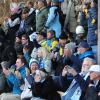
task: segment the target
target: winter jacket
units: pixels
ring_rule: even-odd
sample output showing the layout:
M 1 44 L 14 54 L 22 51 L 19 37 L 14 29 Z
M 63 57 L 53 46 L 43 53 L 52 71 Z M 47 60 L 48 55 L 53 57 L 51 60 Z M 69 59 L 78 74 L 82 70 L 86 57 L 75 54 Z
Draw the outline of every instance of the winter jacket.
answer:
M 97 44 L 97 37 L 95 33 L 95 31 L 97 28 L 97 11 L 96 7 L 92 7 L 94 8 L 90 8 L 88 14 L 89 14 L 88 23 L 88 28 L 87 41 L 90 46 L 93 46 Z
M 31 85 L 32 89 L 32 92 L 33 96 L 43 98 L 41 99 L 54 100 L 61 100 L 60 96 L 57 92 L 54 86 L 52 77 L 51 76 L 47 77 L 43 82 L 35 82 L 35 83 Z M 52 85 L 51 86 L 51 84 L 52 84 Z
M 20 87 L 23 83 L 26 76 L 26 68 L 25 70 L 26 66 L 25 65 L 21 67 L 18 69 L 18 70 L 22 78 L 23 79 L 19 79 L 18 77 L 11 73 L 11 74 L 7 76 L 7 81 L 10 87 L 11 89 L 12 87 L 12 93 L 15 94 L 19 94 L 23 91 L 20 89 Z
M 48 17 L 47 21 L 45 27 L 46 25 L 46 28 L 50 30 L 54 30 L 56 34 L 55 33 L 56 38 L 60 38 L 59 37 L 61 33 L 61 25 L 59 19 L 59 14 L 57 13 L 56 15 L 55 10 L 59 9 L 57 8 L 59 7 L 53 6 L 49 9 Z
M 48 9 L 46 7 L 42 7 L 44 8 L 40 9 L 36 16 L 36 31 L 39 32 L 43 30 L 47 20 L 48 13 Z

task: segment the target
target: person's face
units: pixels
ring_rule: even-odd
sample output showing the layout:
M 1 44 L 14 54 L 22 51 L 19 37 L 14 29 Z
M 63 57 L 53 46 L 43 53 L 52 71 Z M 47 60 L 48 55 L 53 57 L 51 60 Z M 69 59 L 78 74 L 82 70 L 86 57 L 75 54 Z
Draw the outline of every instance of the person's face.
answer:
M 46 0 L 48 6 L 51 6 L 51 0 Z
M 51 39 L 53 36 L 53 34 L 51 33 L 47 33 L 47 39 Z
M 42 57 L 42 53 L 40 49 L 39 49 L 37 53 L 37 54 L 39 58 Z
M 38 2 L 34 2 L 34 8 L 37 9 L 38 9 Z
M 42 35 L 38 35 L 36 40 L 38 41 L 36 42 L 39 42 L 43 40 L 43 36 Z
M 38 68 L 38 64 L 34 62 L 33 62 L 30 67 L 31 67 L 31 71 L 33 75 Z
M 84 60 L 83 62 L 81 71 L 84 72 L 82 71 L 87 72 L 91 65 L 93 65 L 92 61 Z
M 59 39 L 59 44 L 62 46 L 60 47 L 65 47 L 66 41 L 66 39 Z
M 83 37 L 83 33 L 81 33 L 76 36 L 80 38 Z
M 24 45 L 28 43 L 28 39 L 24 38 L 23 36 L 21 40 L 22 44 L 23 45 Z
M 17 69 L 18 69 L 24 65 L 24 63 L 22 63 L 21 59 L 17 59 L 16 62 Z
M 40 1 L 38 1 L 38 9 L 42 9 L 40 8 L 44 7 L 44 3 Z
M 70 55 L 71 57 L 72 53 L 70 49 L 66 48 L 64 48 L 64 55 L 69 57 Z
M 28 17 L 28 13 L 24 14 L 26 13 L 22 13 L 22 19 L 26 19 Z
M 79 46 L 77 50 L 79 54 L 84 53 L 86 50 L 86 48 L 80 47 Z
M 96 80 L 100 79 L 100 73 L 98 72 L 90 72 L 90 80 Z

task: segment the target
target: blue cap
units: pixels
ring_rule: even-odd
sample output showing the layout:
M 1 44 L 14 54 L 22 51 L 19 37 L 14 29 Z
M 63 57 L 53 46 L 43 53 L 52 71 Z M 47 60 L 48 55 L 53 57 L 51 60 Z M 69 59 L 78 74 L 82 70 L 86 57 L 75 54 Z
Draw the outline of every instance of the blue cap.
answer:
M 84 41 L 80 42 L 80 43 L 78 47 L 89 48 L 90 48 L 89 44 L 85 41 Z

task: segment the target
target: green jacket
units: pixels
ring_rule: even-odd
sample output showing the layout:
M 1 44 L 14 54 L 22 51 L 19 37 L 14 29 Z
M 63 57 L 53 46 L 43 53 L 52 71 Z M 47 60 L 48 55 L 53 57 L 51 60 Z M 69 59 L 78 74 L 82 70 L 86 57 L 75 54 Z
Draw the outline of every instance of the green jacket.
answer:
M 37 14 L 36 19 L 36 31 L 39 32 L 43 30 L 47 20 L 48 14 L 48 9 L 45 7 L 42 8 L 42 10 L 41 8 Z

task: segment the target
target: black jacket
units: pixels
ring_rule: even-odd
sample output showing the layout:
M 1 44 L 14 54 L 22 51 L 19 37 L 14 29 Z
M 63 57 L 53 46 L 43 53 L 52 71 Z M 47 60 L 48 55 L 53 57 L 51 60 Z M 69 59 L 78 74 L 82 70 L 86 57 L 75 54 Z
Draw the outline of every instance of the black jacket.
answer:
M 88 87 L 87 91 L 85 95 L 84 100 L 100 100 L 100 96 L 98 96 L 98 94 L 100 91 L 100 80 L 98 84 L 96 87 L 92 86 Z
M 8 61 L 9 65 L 10 68 L 11 66 L 11 65 L 15 64 L 17 57 L 16 52 L 13 46 L 9 45 L 6 45 L 6 46 L 3 51 L 2 54 L 2 61 Z
M 35 83 L 31 85 L 32 87 L 32 93 L 35 97 L 39 97 L 47 100 L 61 100 L 60 96 L 57 92 L 54 86 L 52 76 L 48 76 L 50 77 L 47 77 L 45 81 L 43 83 L 37 82 L 39 83 Z

